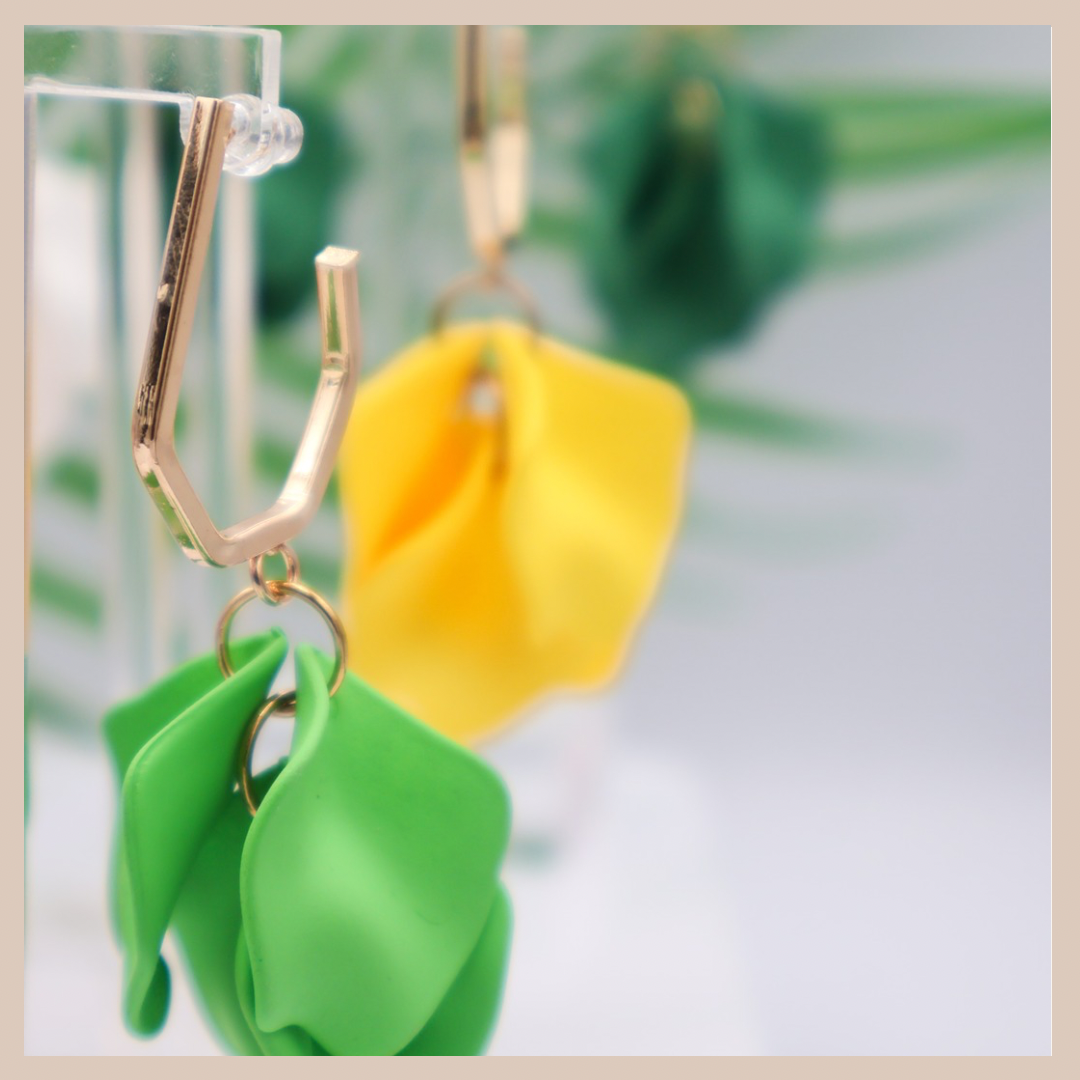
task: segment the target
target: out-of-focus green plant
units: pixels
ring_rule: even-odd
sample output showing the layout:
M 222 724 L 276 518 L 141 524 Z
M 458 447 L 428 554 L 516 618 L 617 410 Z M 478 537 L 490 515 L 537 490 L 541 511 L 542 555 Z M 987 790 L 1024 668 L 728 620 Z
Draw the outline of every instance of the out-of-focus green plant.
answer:
M 981 163 L 1005 156 L 1042 155 L 1050 148 L 1050 100 L 1044 95 L 1023 91 L 911 88 L 868 86 L 857 88 L 812 88 L 802 91 L 799 98 L 826 119 L 833 133 L 836 181 L 841 182 L 889 182 L 974 162 Z
M 739 338 L 752 328 L 775 293 L 802 272 L 810 258 L 829 157 L 824 123 L 816 113 L 771 96 L 721 71 L 713 57 L 698 44 L 677 38 L 659 66 L 626 96 L 615 101 L 584 149 L 592 195 L 581 252 L 612 331 L 614 355 L 679 378 L 696 355 L 716 342 Z
M 313 254 L 334 241 L 341 192 L 362 178 L 362 161 L 359 149 L 348 141 L 332 105 L 318 94 L 299 92 L 290 96 L 289 105 L 302 119 L 304 127 L 304 152 L 288 165 L 274 170 L 261 180 L 257 190 L 258 226 L 260 241 L 258 268 L 258 296 L 260 317 L 268 324 L 281 323 L 309 304 L 316 289 L 312 267 Z
M 760 327 L 783 294 L 814 273 L 864 271 L 944 248 L 1000 217 L 1025 182 L 1026 166 L 1046 163 L 1050 134 L 1050 96 L 1025 89 L 857 84 L 772 86 L 750 76 L 745 61 L 760 41 L 801 34 L 801 27 L 541 27 L 528 30 L 533 195 L 520 270 L 530 286 L 533 267 L 544 267 L 549 280 L 592 280 L 594 305 L 552 305 L 543 311 L 549 329 L 597 352 L 663 372 L 686 388 L 699 432 L 803 459 L 925 461 L 926 441 L 873 430 L 860 422 L 734 393 L 715 370 L 732 346 Z M 296 443 L 276 406 L 304 415 L 313 385 L 310 328 L 301 325 L 314 308 L 312 256 L 329 241 L 361 248 L 365 336 L 372 365 L 424 328 L 436 290 L 468 259 L 454 150 L 453 39 L 452 27 L 282 26 L 282 101 L 300 115 L 306 134 L 298 160 L 256 181 L 256 268 L 260 307 L 256 391 L 270 393 L 275 408 L 259 408 L 252 450 L 259 489 L 271 498 L 287 470 Z M 34 557 L 32 599 L 76 634 L 99 635 L 103 608 L 100 567 Z M 102 501 L 99 465 L 93 445 L 75 437 L 41 466 L 35 478 L 36 514 L 94 514 Z M 115 171 L 122 125 L 105 109 L 49 127 L 45 144 L 82 166 Z M 840 228 L 832 211 L 849 199 L 888 198 L 962 175 L 947 197 L 886 214 L 864 213 L 862 226 Z M 301 538 L 305 575 L 331 593 L 339 576 L 339 545 L 333 528 Z M 158 137 L 167 156 L 162 203 L 168 211 L 180 148 L 175 111 L 163 109 Z M 56 683 L 34 687 L 33 711 L 60 721 L 78 712 Z M 103 188 L 118 198 L 115 176 Z
M 1034 92 L 893 86 L 787 87 L 782 94 L 757 87 L 741 73 L 738 52 L 742 31 L 699 28 L 652 28 L 650 37 L 595 54 L 582 63 L 579 90 L 606 98 L 578 148 L 591 195 L 576 205 L 534 206 L 531 238 L 550 247 L 575 250 L 585 266 L 608 329 L 607 352 L 681 380 L 691 380 L 699 362 L 746 337 L 781 290 L 814 270 L 867 269 L 947 244 L 999 214 L 1005 201 L 990 181 L 1007 168 L 1045 156 L 1050 144 L 1049 97 Z M 915 182 L 955 175 L 963 169 L 971 182 L 951 203 L 843 234 L 824 224 L 823 205 L 850 192 L 900 191 Z M 700 414 L 707 425 L 715 410 Z

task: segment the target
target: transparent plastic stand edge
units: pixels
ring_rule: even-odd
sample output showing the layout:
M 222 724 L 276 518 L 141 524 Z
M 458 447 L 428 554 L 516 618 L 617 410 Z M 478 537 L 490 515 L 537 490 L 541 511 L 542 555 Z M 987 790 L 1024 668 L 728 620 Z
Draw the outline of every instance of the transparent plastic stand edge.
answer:
M 205 378 L 185 388 L 191 440 L 202 448 L 200 487 L 212 512 L 227 518 L 248 501 L 251 482 L 251 373 L 254 329 L 253 202 L 248 179 L 296 156 L 304 133 L 294 114 L 278 105 L 281 37 L 279 32 L 246 28 L 178 26 L 25 26 L 24 31 L 24 372 L 26 392 L 26 579 L 31 580 L 31 394 L 41 395 L 45 407 L 51 387 L 34 385 L 35 172 L 39 112 L 48 98 L 65 98 L 127 105 L 110 151 L 118 162 L 108 181 L 117 188 L 107 200 L 108 273 L 101 285 L 110 314 L 106 369 L 101 375 L 96 467 L 102 481 L 98 512 L 106 564 L 99 567 L 103 634 L 109 667 L 102 695 L 126 693 L 161 673 L 203 630 L 210 611 L 225 601 L 235 583 L 228 575 L 188 573 L 181 585 L 174 578 L 181 560 L 139 481 L 131 459 L 130 416 L 163 249 L 169 184 L 155 150 L 153 106 L 178 106 L 178 136 L 185 137 L 194 96 L 226 97 L 235 102 L 236 131 L 230 143 L 200 316 L 191 348 L 206 355 Z

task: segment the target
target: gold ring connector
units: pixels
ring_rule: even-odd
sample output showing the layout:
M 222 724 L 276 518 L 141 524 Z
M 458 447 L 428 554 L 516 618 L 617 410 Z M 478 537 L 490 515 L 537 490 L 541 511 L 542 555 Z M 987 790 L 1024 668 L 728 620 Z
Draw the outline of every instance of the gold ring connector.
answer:
M 255 742 L 259 732 L 266 721 L 276 712 L 282 712 L 289 716 L 295 711 L 296 695 L 294 690 L 271 697 L 263 704 L 246 729 L 239 757 L 238 768 L 238 779 L 241 792 L 252 816 L 256 814 L 260 801 L 255 794 L 252 770 L 252 761 Z
M 326 600 L 319 593 L 302 583 L 285 580 L 274 582 L 275 591 L 280 592 L 282 600 L 294 596 L 304 600 L 319 613 L 330 630 L 333 637 L 335 654 L 333 671 L 328 688 L 329 695 L 333 695 L 341 686 L 345 676 L 347 651 L 344 628 L 337 614 Z M 218 621 L 216 635 L 216 653 L 220 668 L 227 678 L 235 672 L 229 652 L 229 635 L 235 615 L 253 599 L 261 595 L 254 584 L 238 593 L 225 608 Z

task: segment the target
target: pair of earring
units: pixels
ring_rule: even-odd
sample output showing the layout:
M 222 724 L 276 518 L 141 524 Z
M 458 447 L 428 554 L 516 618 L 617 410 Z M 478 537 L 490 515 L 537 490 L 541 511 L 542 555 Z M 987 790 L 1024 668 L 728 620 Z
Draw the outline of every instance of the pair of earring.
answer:
M 452 286 L 437 305 L 432 333 L 357 391 L 360 331 L 355 252 L 330 247 L 316 259 L 324 362 L 315 404 L 281 496 L 269 510 L 222 531 L 211 521 L 179 464 L 172 436 L 183 362 L 231 124 L 231 105 L 207 98 L 195 101 L 133 421 L 135 464 L 175 538 L 192 560 L 222 567 L 248 562 L 253 582 L 222 613 L 215 652 L 190 662 L 106 718 L 105 732 L 122 786 L 114 910 L 125 961 L 124 1013 L 132 1030 L 150 1035 L 167 1017 L 170 976 L 160 949 L 170 927 L 216 1032 L 235 1053 L 272 1055 L 476 1054 L 486 1045 L 498 1010 L 510 939 L 510 908 L 498 876 L 509 833 L 509 800 L 498 776 L 462 744 L 495 731 L 544 689 L 598 683 L 615 669 L 656 584 L 678 513 L 690 419 L 682 395 L 661 381 L 544 338 L 530 298 L 506 271 L 506 250 L 523 223 L 527 141 L 521 93 L 493 133 L 497 161 L 485 153 L 482 34 L 473 26 L 462 31 L 462 163 L 470 231 L 481 269 Z M 304 583 L 290 542 L 312 518 L 338 458 L 346 523 L 345 619 Z M 335 640 L 334 657 L 298 647 L 296 690 L 270 692 L 288 646 L 279 630 L 230 643 L 233 616 L 254 598 L 275 606 L 300 598 L 322 614 Z M 527 320 L 446 326 L 451 304 L 474 287 L 507 291 L 525 305 Z M 275 712 L 297 717 L 292 749 L 284 763 L 253 778 L 250 754 L 260 727 Z M 510 75 L 521 75 L 521 37 L 509 38 Z M 285 577 L 270 578 L 266 564 L 272 554 L 284 555 Z

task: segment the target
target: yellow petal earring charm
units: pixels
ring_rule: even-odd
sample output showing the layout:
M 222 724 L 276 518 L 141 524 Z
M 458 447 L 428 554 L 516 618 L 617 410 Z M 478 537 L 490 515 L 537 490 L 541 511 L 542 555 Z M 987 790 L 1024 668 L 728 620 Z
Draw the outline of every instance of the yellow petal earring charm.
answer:
M 406 350 L 360 388 L 339 461 L 341 499 L 346 529 L 344 616 L 352 647 L 349 661 L 360 675 L 422 720 L 464 743 L 488 737 L 547 690 L 599 686 L 616 672 L 658 583 L 679 517 L 690 428 L 689 408 L 679 390 L 659 379 L 542 337 L 529 294 L 505 273 L 504 251 L 523 223 L 527 142 L 520 82 L 523 40 L 516 29 L 503 41 L 502 106 L 491 139 L 485 139 L 481 27 L 461 28 L 462 162 L 467 221 L 482 269 L 452 284 L 437 305 L 432 334 Z M 474 288 L 507 291 L 524 308 L 527 320 L 444 325 L 453 300 Z

